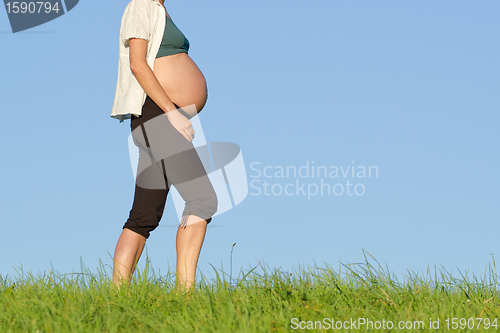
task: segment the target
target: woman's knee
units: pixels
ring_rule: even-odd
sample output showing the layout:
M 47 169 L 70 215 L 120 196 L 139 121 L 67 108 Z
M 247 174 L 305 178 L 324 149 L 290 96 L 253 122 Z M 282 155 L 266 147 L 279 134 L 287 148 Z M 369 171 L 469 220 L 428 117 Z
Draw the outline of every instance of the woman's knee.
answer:
M 183 215 L 195 215 L 200 217 L 208 221 L 207 219 L 211 219 L 216 212 L 218 208 L 218 201 L 216 193 L 213 188 L 210 183 L 210 185 L 196 192 L 197 195 L 186 201 L 185 209 Z
M 155 190 L 142 188 L 136 184 L 136 189 L 134 198 L 134 202 L 127 221 L 123 228 L 127 228 L 147 238 L 149 237 L 151 231 L 157 228 L 162 217 L 168 192 L 168 190 Z
M 212 217 L 216 212 L 218 208 L 218 201 L 216 193 L 212 187 L 211 191 L 209 191 L 209 195 L 206 198 L 206 208 L 209 213 L 210 213 Z
M 159 223 L 142 223 L 139 221 L 130 219 L 124 224 L 123 228 L 125 229 L 126 228 L 140 235 L 141 235 L 147 239 L 149 238 L 151 232 L 158 227 Z

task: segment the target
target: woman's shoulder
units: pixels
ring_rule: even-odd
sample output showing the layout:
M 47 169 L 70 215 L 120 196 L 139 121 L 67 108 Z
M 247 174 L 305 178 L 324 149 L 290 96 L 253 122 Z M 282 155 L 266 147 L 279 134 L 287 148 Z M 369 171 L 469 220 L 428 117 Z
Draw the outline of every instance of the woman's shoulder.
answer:
M 122 22 L 127 21 L 131 18 L 140 18 L 140 17 L 144 18 L 149 16 L 156 10 L 155 5 L 158 0 L 130 0 L 126 7 L 122 18 Z
M 163 9 L 163 7 L 158 0 L 130 0 L 130 1 L 125 10 L 121 20 L 120 39 L 121 43 L 124 45 L 128 44 L 130 38 L 141 38 L 149 41 L 158 23 L 158 17 L 160 17 L 160 13 Z

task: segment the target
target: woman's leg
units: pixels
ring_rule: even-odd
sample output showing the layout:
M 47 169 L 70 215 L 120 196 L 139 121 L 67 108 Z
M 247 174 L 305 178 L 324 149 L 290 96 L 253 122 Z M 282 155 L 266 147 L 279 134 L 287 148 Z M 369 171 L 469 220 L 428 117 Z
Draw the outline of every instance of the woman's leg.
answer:
M 188 291 L 194 286 L 197 264 L 208 224 L 217 210 L 217 199 L 216 194 L 194 146 L 179 133 L 175 131 L 173 136 L 178 139 L 170 138 L 169 142 L 175 142 L 175 147 L 181 147 L 181 151 L 162 160 L 169 183 L 173 184 L 185 202 L 185 206 L 176 239 L 177 262 L 176 273 L 176 290 Z
M 158 163 L 163 169 L 169 187 L 172 183 L 186 203 L 180 225 L 178 229 L 176 241 L 177 259 L 177 289 L 188 290 L 194 283 L 197 264 L 206 231 L 207 225 L 211 220 L 217 209 L 217 197 L 204 167 L 193 144 L 185 139 L 170 123 L 167 117 L 163 115 L 145 123 L 143 132 L 145 137 L 144 142 L 147 142 L 154 163 Z
M 129 281 L 135 269 L 137 263 L 142 253 L 145 244 L 146 238 L 126 228 L 124 228 L 117 243 L 114 255 L 114 264 L 113 283 L 118 286 L 122 283 Z
M 197 263 L 206 232 L 207 225 L 206 221 L 202 221 L 193 224 L 189 224 L 185 227 L 179 227 L 177 232 L 176 243 L 177 256 L 176 289 L 179 290 L 189 290 L 194 285 Z
M 134 271 L 143 251 L 147 238 L 149 238 L 150 232 L 157 227 L 162 216 L 168 191 L 159 189 L 151 190 L 142 188 L 136 185 L 133 205 L 128 219 L 123 228 L 123 230 L 117 243 L 114 256 L 114 268 L 113 281 L 115 285 L 119 285 L 123 282 L 128 282 Z
M 138 168 L 133 205 L 128 219 L 125 224 L 116 246 L 114 257 L 114 266 L 113 281 L 115 285 L 119 285 L 124 282 L 128 282 L 134 272 L 143 251 L 147 238 L 149 238 L 150 232 L 157 227 L 162 216 L 168 192 L 168 184 L 164 176 L 163 168 L 152 161 L 150 154 L 149 145 L 144 139 L 143 135 L 138 134 L 137 130 L 142 131 L 142 124 L 160 114 L 155 108 L 150 98 L 143 106 L 143 116 L 139 117 L 134 117 L 131 121 L 131 128 L 135 144 L 139 147 L 139 157 Z

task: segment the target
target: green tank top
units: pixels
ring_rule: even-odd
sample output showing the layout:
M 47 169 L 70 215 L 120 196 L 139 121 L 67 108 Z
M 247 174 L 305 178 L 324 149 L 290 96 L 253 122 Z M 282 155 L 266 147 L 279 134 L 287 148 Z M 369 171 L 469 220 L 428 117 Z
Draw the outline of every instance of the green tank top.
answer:
M 179 53 L 188 53 L 189 47 L 189 41 L 168 16 L 166 16 L 166 20 L 163 38 L 160 47 L 156 56 L 156 58 L 172 55 Z

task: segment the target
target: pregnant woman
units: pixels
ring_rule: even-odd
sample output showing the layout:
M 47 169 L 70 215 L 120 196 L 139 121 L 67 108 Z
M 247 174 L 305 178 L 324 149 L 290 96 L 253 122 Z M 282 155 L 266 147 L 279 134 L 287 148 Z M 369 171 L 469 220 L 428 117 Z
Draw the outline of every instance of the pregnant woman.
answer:
M 164 0 L 131 0 L 127 6 L 121 21 L 118 78 L 111 117 L 121 120 L 131 119 L 131 129 L 134 142 L 139 148 L 139 159 L 133 205 L 128 219 L 124 225 L 115 249 L 113 283 L 118 286 L 129 280 L 134 271 L 150 232 L 158 226 L 161 219 L 170 185 L 174 185 L 186 203 L 176 239 L 177 261 L 176 290 L 189 290 L 194 284 L 197 263 L 205 235 L 207 225 L 217 210 L 217 197 L 198 155 L 192 143 L 195 133 L 189 119 L 201 111 L 205 104 L 208 96 L 205 78 L 197 66 L 188 55 L 189 41 L 175 25 L 164 6 Z

